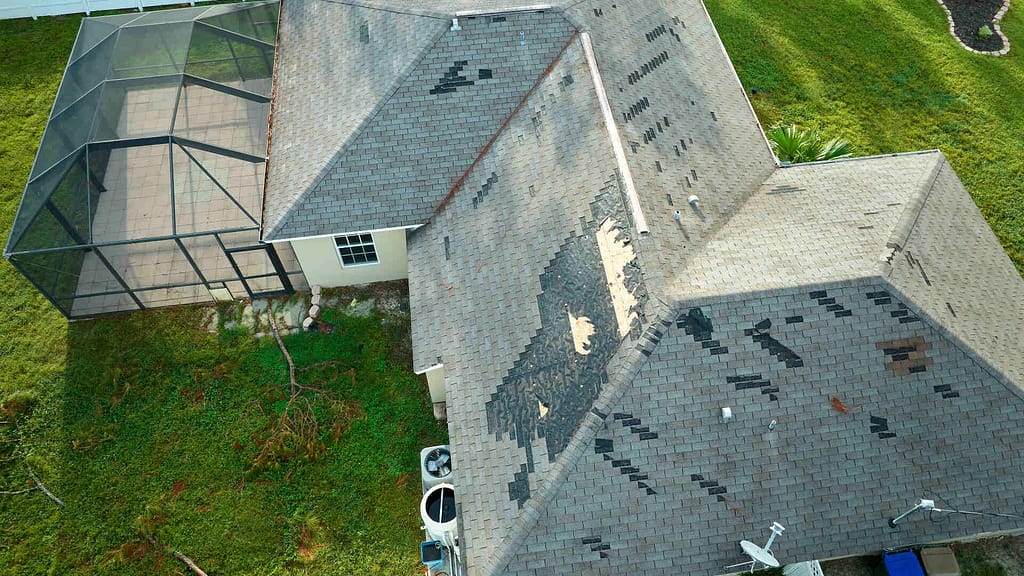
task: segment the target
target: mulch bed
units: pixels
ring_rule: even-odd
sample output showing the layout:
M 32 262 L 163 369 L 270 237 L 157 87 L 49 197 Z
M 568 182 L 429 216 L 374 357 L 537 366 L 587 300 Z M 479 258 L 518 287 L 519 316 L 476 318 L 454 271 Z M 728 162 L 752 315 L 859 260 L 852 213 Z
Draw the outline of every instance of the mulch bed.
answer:
M 1004 46 L 1003 38 L 996 32 L 998 28 L 993 25 L 996 14 L 1003 6 L 1003 0 L 941 0 L 950 13 L 954 26 L 954 34 L 965 45 L 975 50 L 985 52 L 993 52 L 1001 50 Z M 978 30 L 986 24 L 993 31 L 992 35 L 983 39 L 978 36 Z

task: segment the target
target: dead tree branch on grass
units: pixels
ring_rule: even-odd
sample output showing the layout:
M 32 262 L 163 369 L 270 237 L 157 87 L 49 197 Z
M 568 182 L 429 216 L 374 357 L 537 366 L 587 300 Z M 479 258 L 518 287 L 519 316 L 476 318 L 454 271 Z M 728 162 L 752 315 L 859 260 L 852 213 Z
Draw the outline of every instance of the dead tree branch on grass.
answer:
M 178 560 L 184 563 L 188 568 L 191 571 L 198 576 L 208 576 L 194 561 L 187 556 L 168 546 L 159 544 L 155 538 L 148 536 L 146 538 L 152 546 L 165 549 L 164 550 Z
M 64 503 L 44 486 L 31 469 L 26 463 L 26 468 L 29 474 L 32 478 L 35 483 L 37 488 L 45 494 L 45 495 L 59 506 L 63 507 Z
M 29 488 L 18 490 L 4 491 L 0 491 L 0 495 L 19 495 L 39 490 L 59 506 L 63 507 L 64 503 L 42 484 L 31 469 L 26 464 L 26 468 L 35 485 Z

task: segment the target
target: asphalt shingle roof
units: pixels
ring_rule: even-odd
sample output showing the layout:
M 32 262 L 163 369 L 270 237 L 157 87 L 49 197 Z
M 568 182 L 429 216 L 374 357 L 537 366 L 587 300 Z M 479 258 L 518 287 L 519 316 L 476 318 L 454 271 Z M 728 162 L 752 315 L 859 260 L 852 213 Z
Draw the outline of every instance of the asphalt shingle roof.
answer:
M 524 12 L 495 17 L 464 18 L 458 31 L 449 30 L 449 23 L 432 18 L 386 13 L 376 9 L 324 10 L 322 27 L 342 33 L 341 40 L 332 49 L 352 76 L 374 88 L 367 94 L 345 94 L 344 82 L 324 82 L 343 93 L 326 103 L 309 103 L 315 117 L 305 106 L 289 124 L 302 124 L 305 130 L 315 130 L 331 121 L 322 115 L 345 109 L 354 100 L 357 109 L 371 108 L 370 114 L 360 113 L 360 123 L 350 122 L 333 137 L 333 156 L 304 190 L 293 196 L 305 179 L 291 174 L 308 175 L 310 167 L 300 162 L 278 166 L 276 151 L 270 164 L 272 179 L 268 181 L 268 205 L 280 206 L 265 221 L 265 238 L 275 240 L 423 224 L 557 55 L 575 34 L 570 22 L 556 12 Z M 293 65 L 291 70 L 278 69 L 279 79 L 293 74 L 291 88 L 278 90 L 277 106 L 294 107 L 287 94 L 305 91 L 308 85 L 319 80 L 308 75 L 305 64 Z M 282 62 L 297 51 L 308 62 L 317 46 L 307 47 L 301 34 L 293 45 L 288 26 L 281 29 Z M 278 146 L 303 148 L 295 133 L 284 136 L 279 132 L 283 120 L 275 109 L 272 151 Z M 392 56 L 380 46 L 390 43 L 392 34 L 403 38 L 409 25 L 416 40 Z M 361 61 L 362 57 L 396 59 L 380 70 Z M 416 34 L 434 33 L 436 41 L 423 49 Z M 395 81 L 394 74 L 417 50 L 411 68 Z M 349 47 L 354 47 L 355 62 L 348 62 Z M 404 27 L 392 31 L 392 19 Z M 384 18 L 383 26 L 371 21 Z M 284 5 L 286 16 L 293 8 Z
M 283 219 L 309 189 L 321 180 L 335 156 L 358 132 L 446 29 L 445 22 L 431 18 L 372 10 L 353 5 L 319 0 L 291 0 L 282 5 L 277 55 L 270 152 L 263 219 L 264 235 L 272 240 L 281 228 Z
M 282 239 L 377 227 L 424 225 L 411 233 L 408 246 L 415 368 L 444 364 L 460 521 L 460 547 L 468 576 L 500 574 L 712 574 L 741 559 L 738 539 L 762 541 L 772 520 L 789 527 L 774 549 L 784 562 L 872 551 L 893 546 L 1021 526 L 1007 519 L 951 518 L 939 524 L 916 518 L 894 532 L 884 520 L 929 495 L 949 507 L 1022 513 L 1024 362 L 1017 335 L 1024 326 L 1024 284 L 941 153 L 934 151 L 778 168 L 705 9 L 691 0 L 589 1 L 555 5 L 538 12 L 510 3 L 292 0 L 283 24 L 266 219 L 269 239 Z M 589 34 L 627 164 L 616 162 L 581 36 Z M 319 69 L 343 66 L 345 76 L 302 78 L 302 64 L 288 46 L 323 47 L 333 42 L 342 49 Z M 330 106 L 310 111 L 291 93 L 316 82 Z M 626 191 L 634 184 L 651 232 L 639 235 Z M 320 124 L 313 156 L 301 157 L 303 137 Z M 363 31 L 396 49 L 363 48 Z M 297 24 L 308 12 L 322 16 L 304 33 Z M 394 60 L 369 73 L 372 53 Z M 728 424 L 718 415 L 725 404 L 736 414 Z M 462 31 L 447 29 L 457 13 Z M 324 114 L 343 114 L 337 127 Z
M 1024 322 L 1024 282 L 950 165 L 943 159 L 934 175 L 932 186 L 920 199 L 915 211 L 908 213 L 890 241 L 889 265 L 885 274 L 891 284 L 906 296 L 909 305 L 929 316 L 943 331 L 996 370 L 1005 381 L 1014 383 L 1016 389 L 1024 389 L 1024 339 L 1021 335 Z
M 743 558 L 737 542 L 744 538 L 763 544 L 772 521 L 788 527 L 772 548 L 783 563 L 863 553 L 1020 526 L 1019 519 L 913 515 L 894 530 L 886 523 L 921 498 L 934 498 L 940 507 L 1023 514 L 1024 501 L 1021 415 L 1024 401 L 927 321 L 902 322 L 901 303 L 885 282 L 855 281 L 701 299 L 679 303 L 678 316 L 617 405 L 579 456 L 556 494 L 545 503 L 540 519 L 502 573 L 511 575 L 602 574 L 717 574 Z M 748 334 L 754 321 L 771 318 L 770 337 L 803 360 L 800 367 L 788 367 L 774 348 Z M 712 331 L 693 330 L 687 319 L 696 308 L 711 322 Z M 840 316 L 819 302 L 828 298 L 851 314 Z M 734 420 L 725 423 L 719 414 L 722 406 L 731 406 Z M 716 355 L 705 338 L 729 350 Z M 833 408 L 834 397 L 846 412 Z
M 461 541 L 474 552 L 466 557 L 473 570 L 503 541 L 522 508 L 510 498 L 507 486 L 516 473 L 535 483 L 543 478 L 562 443 L 532 445 L 539 429 L 537 419 L 509 417 L 511 405 L 537 406 L 538 393 L 558 413 L 557 401 L 586 411 L 587 394 L 575 398 L 547 395 L 570 378 L 559 375 L 525 389 L 550 362 L 537 354 L 564 360 L 572 341 L 549 342 L 544 335 L 564 336 L 569 310 L 584 315 L 577 304 L 598 296 L 605 283 L 594 237 L 607 211 L 625 212 L 615 178 L 615 166 L 603 124 L 592 120 L 600 114 L 580 45 L 575 42 L 562 56 L 466 180 L 451 202 L 427 225 L 413 233 L 409 241 L 409 274 L 415 368 L 422 370 L 440 362 L 445 363 L 449 413 L 460 416 L 449 421 L 450 441 L 460 449 L 460 507 L 466 528 Z M 614 315 L 587 313 L 602 330 L 616 322 Z M 604 354 L 618 346 L 617 330 L 605 330 Z M 600 360 L 578 367 L 591 373 L 605 369 Z M 571 287 L 558 284 L 560 275 L 576 282 Z M 547 438 L 560 438 L 552 428 Z M 528 462 L 531 474 L 521 473 Z

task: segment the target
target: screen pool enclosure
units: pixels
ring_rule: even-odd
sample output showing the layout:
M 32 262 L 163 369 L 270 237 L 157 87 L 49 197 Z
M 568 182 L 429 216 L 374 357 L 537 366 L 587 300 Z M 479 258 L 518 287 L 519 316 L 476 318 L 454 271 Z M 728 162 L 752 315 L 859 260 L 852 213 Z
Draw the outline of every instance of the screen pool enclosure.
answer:
M 279 4 L 275 1 L 124 14 L 83 20 L 41 142 L 4 254 L 64 315 L 74 318 L 159 306 L 288 293 L 306 285 L 294 254 L 286 244 L 276 246 L 260 243 L 260 221 Z

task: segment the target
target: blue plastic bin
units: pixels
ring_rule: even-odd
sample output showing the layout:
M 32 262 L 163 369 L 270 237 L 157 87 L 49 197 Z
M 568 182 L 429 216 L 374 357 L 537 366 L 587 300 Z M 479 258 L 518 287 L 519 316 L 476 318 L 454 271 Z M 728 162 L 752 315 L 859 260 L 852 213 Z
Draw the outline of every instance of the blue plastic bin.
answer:
M 915 553 L 911 550 L 889 554 L 884 554 L 883 561 L 886 571 L 889 576 L 925 576 L 923 569 Z

